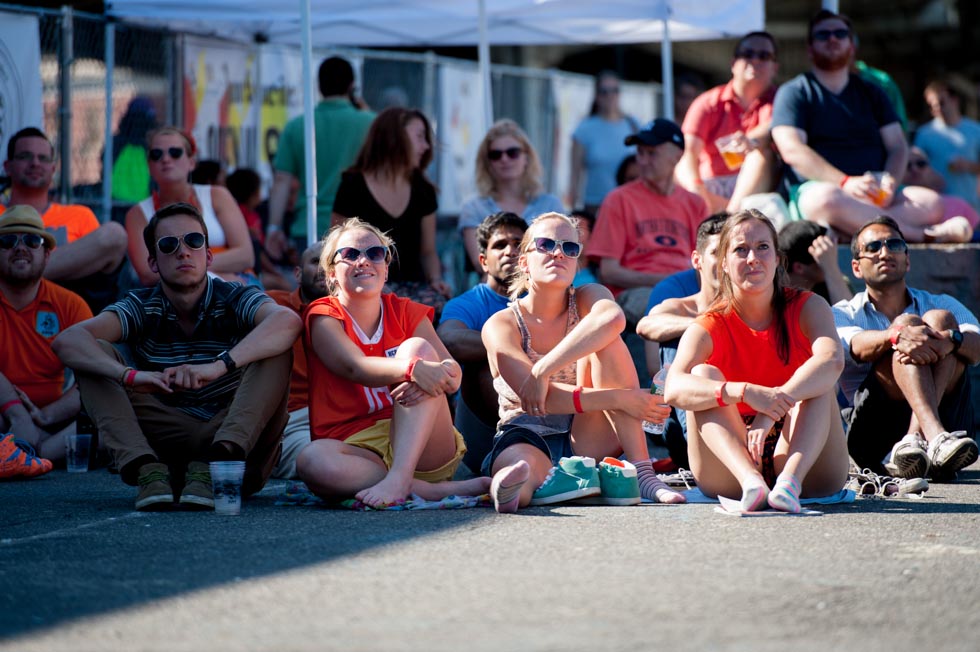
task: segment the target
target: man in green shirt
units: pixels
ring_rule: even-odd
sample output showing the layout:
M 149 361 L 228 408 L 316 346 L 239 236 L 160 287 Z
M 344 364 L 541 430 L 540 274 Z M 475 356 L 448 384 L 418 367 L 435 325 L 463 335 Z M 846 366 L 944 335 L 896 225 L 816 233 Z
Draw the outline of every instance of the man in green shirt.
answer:
M 349 62 L 339 57 L 331 57 L 324 60 L 319 67 L 319 87 L 323 99 L 314 110 L 316 150 L 317 208 L 317 238 L 321 237 L 329 227 L 333 203 L 343 170 L 352 165 L 374 118 L 374 113 L 357 108 L 352 101 L 354 78 L 353 70 Z M 300 250 L 304 249 L 307 235 L 307 191 L 305 184 L 304 116 L 298 116 L 287 123 L 280 138 L 274 163 L 275 173 L 270 195 L 266 247 L 272 259 L 281 259 L 288 248 L 290 237 L 305 241 Z M 300 192 L 296 207 L 296 217 L 288 234 L 283 232 L 283 219 L 289 195 L 290 185 L 299 180 Z

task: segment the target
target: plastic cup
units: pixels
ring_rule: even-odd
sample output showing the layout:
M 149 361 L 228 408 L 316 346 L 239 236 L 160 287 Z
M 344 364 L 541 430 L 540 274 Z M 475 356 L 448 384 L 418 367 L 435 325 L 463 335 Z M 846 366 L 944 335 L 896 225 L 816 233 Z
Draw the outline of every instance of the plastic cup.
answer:
M 66 466 L 69 473 L 87 472 L 89 468 L 92 434 L 79 434 L 75 433 L 66 435 Z
M 216 461 L 210 463 L 210 469 L 215 508 L 215 513 L 223 515 L 239 515 L 241 510 L 241 491 L 246 462 L 240 461 Z
M 729 170 L 735 171 L 739 170 L 744 161 L 747 149 L 747 142 L 743 132 L 738 131 L 736 132 L 716 139 L 715 144 L 725 163 Z

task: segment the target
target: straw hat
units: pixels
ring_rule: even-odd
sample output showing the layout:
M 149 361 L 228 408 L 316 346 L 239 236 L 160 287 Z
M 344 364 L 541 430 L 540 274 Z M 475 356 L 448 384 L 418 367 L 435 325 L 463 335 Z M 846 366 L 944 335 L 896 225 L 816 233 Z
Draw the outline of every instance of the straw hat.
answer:
M 0 234 L 15 233 L 29 233 L 42 236 L 47 247 L 52 250 L 56 245 L 56 241 L 53 235 L 45 230 L 43 222 L 39 214 L 31 205 L 17 205 L 9 207 L 0 217 Z

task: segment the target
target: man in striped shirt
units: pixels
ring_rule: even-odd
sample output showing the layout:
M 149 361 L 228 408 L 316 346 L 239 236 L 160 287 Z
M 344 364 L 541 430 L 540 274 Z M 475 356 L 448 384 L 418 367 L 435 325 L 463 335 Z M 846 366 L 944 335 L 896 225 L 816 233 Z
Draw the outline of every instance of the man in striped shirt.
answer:
M 225 282 L 206 273 L 213 256 L 207 244 L 207 229 L 199 210 L 188 204 L 173 204 L 158 210 L 144 230 L 150 266 L 161 278 L 155 287 L 135 290 L 94 317 L 63 332 L 53 345 L 63 362 L 77 371 L 83 404 L 114 457 L 124 482 L 140 486 L 135 507 L 140 510 L 171 509 L 175 504 L 188 509 L 213 509 L 208 461 L 237 460 L 246 461 L 243 495 L 254 493 L 265 484 L 278 458 L 287 405 L 292 345 L 303 324 L 294 312 L 277 304 L 256 288 Z M 127 344 L 132 359 L 127 361 L 113 343 Z
M 848 422 L 848 447 L 852 458 L 862 468 L 906 478 L 930 476 L 934 481 L 947 481 L 978 458 L 978 447 L 973 438 L 974 411 L 971 401 L 971 384 L 966 368 L 980 362 L 980 325 L 974 315 L 955 298 L 907 287 L 905 278 L 910 266 L 908 247 L 896 221 L 881 215 L 858 229 L 851 242 L 853 274 L 867 286 L 850 301 L 839 301 L 834 307 L 835 323 L 844 348 L 846 364 L 839 383 L 852 408 L 844 411 Z

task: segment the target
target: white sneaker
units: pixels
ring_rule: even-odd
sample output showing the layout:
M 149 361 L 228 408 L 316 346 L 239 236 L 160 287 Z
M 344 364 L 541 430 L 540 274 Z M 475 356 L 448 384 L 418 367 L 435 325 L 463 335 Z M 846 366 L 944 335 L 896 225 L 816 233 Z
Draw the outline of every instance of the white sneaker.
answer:
M 889 473 L 896 477 L 903 478 L 924 478 L 929 470 L 930 457 L 927 453 L 928 443 L 919 433 L 909 433 L 895 444 L 892 450 L 890 463 L 885 465 Z
M 933 474 L 942 477 L 948 476 L 973 463 L 978 459 L 978 447 L 976 442 L 968 436 L 966 431 L 956 431 L 952 433 L 945 432 L 941 433 L 928 444 L 928 457 L 931 464 Z

